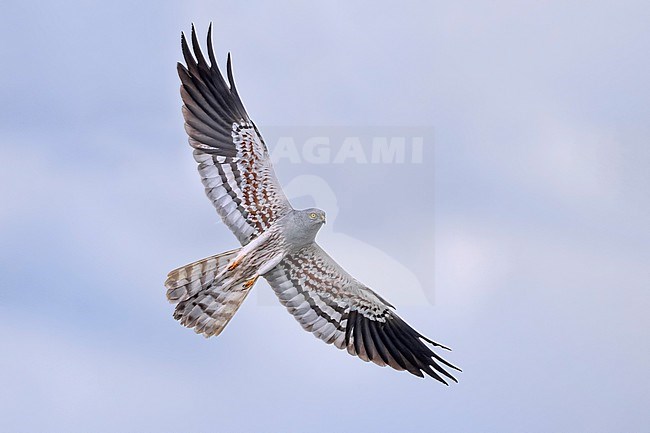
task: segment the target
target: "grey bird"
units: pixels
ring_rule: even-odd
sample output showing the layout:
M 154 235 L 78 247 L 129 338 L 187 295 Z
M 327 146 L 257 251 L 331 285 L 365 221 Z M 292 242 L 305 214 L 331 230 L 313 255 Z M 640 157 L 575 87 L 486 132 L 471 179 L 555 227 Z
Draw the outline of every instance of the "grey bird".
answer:
M 257 128 L 247 114 L 234 84 L 230 54 L 227 61 L 227 83 L 221 73 L 213 52 L 210 26 L 207 37 L 209 64 L 202 54 L 193 25 L 191 50 L 185 37 L 181 33 L 181 48 L 186 65 L 178 64 L 185 126 L 205 191 L 224 222 L 242 244 L 240 248 L 206 258 L 171 271 L 165 283 L 168 300 L 175 305 L 174 318 L 183 325 L 206 337 L 219 335 L 232 318 L 260 276 L 267 280 L 280 301 L 305 329 L 320 339 L 368 362 L 409 372 L 420 377 L 426 374 L 447 385 L 446 378 L 458 382 L 444 367 L 461 371 L 432 350 L 427 344 L 449 350 L 419 333 L 401 319 L 394 311 L 394 307 L 371 289 L 348 274 L 315 241 L 316 235 L 326 220 L 325 212 L 319 209 L 295 210 L 282 191 L 273 169 L 267 148 Z

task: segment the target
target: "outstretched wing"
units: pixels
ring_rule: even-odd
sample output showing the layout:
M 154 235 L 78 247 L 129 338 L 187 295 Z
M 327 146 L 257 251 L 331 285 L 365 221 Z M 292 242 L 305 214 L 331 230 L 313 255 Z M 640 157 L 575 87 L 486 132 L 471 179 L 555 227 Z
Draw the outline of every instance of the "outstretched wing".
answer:
M 199 164 L 198 169 L 207 194 L 225 223 L 233 232 L 243 245 L 263 232 L 276 220 L 292 209 L 276 178 L 266 146 L 256 127 L 247 114 L 236 89 L 233 78 L 230 55 L 227 64 L 228 84 L 224 79 L 217 65 L 211 43 L 211 25 L 208 31 L 208 52 L 210 64 L 208 64 L 201 51 L 193 25 L 192 30 L 192 51 L 183 33 L 181 39 L 182 51 L 187 66 L 178 63 L 178 71 L 181 81 L 182 109 L 190 145 L 194 148 L 194 158 Z
M 423 378 L 425 373 L 447 385 L 443 376 L 456 382 L 455 378 L 442 367 L 444 366 L 461 371 L 428 348 L 425 342 L 449 350 L 445 347 L 421 335 L 395 314 L 391 305 L 370 289 L 353 278 L 316 244 L 312 244 L 287 257 L 265 276 L 282 303 L 304 328 L 326 342 L 357 356 L 366 362 L 371 361 L 380 366 L 389 366 L 398 370 L 404 370 Z

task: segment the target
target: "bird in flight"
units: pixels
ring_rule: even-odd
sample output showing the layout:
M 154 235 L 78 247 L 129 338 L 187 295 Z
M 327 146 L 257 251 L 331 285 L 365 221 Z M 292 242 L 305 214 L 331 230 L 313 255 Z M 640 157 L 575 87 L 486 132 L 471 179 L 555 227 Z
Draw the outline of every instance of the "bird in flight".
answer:
M 191 35 L 192 49 L 182 33 L 181 44 L 185 64 L 177 64 L 185 126 L 206 194 L 227 226 L 241 243 L 242 247 L 193 262 L 170 272 L 165 283 L 168 301 L 176 305 L 173 317 L 183 325 L 206 337 L 219 335 L 234 315 L 260 276 L 266 279 L 280 301 L 304 328 L 320 339 L 368 362 L 409 372 L 420 377 L 426 374 L 447 385 L 446 378 L 458 382 L 445 368 L 461 371 L 437 354 L 428 345 L 450 350 L 413 329 L 396 314 L 392 305 L 371 289 L 350 275 L 316 243 L 315 237 L 326 220 L 325 211 L 314 208 L 299 210 L 293 208 L 284 193 L 274 172 L 266 145 L 243 105 L 234 83 L 230 54 L 227 60 L 227 83 L 219 70 L 212 46 L 210 25 L 207 36 L 208 62 L 201 51 L 194 26 Z

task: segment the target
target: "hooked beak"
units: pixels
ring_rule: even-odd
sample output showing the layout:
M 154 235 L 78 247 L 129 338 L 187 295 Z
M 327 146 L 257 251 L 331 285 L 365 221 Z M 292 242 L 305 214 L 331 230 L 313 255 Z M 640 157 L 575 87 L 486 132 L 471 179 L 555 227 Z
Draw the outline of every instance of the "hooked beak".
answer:
M 326 225 L 326 218 L 324 214 L 323 216 L 322 214 L 321 219 L 324 225 L 325 223 Z

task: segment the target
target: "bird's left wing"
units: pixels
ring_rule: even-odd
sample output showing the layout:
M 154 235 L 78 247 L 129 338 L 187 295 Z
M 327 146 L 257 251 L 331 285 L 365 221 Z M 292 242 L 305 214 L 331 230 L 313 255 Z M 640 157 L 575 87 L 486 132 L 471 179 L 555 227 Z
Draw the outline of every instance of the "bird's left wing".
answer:
M 443 348 L 447 348 L 423 336 L 402 320 L 393 310 L 392 306 L 372 290 L 353 278 L 315 243 L 285 257 L 270 273 L 264 275 L 281 302 L 304 328 L 322 340 L 364 360 L 383 366 L 388 365 L 397 370 L 405 370 L 422 378 L 424 373 L 446 384 L 444 377 L 457 381 L 443 366 L 459 370 L 434 352 L 424 342 Z
M 208 63 L 201 52 L 194 27 L 192 27 L 192 50 L 183 34 L 181 39 L 182 50 L 186 65 L 178 64 L 186 132 L 189 136 L 189 143 L 194 149 L 194 158 L 199 164 L 198 169 L 207 194 L 224 222 L 244 245 L 263 232 L 276 220 L 291 211 L 291 205 L 283 192 L 274 172 L 266 145 L 243 105 L 234 84 L 230 56 L 227 63 L 227 84 L 219 70 L 212 48 L 210 27 L 208 34 Z

